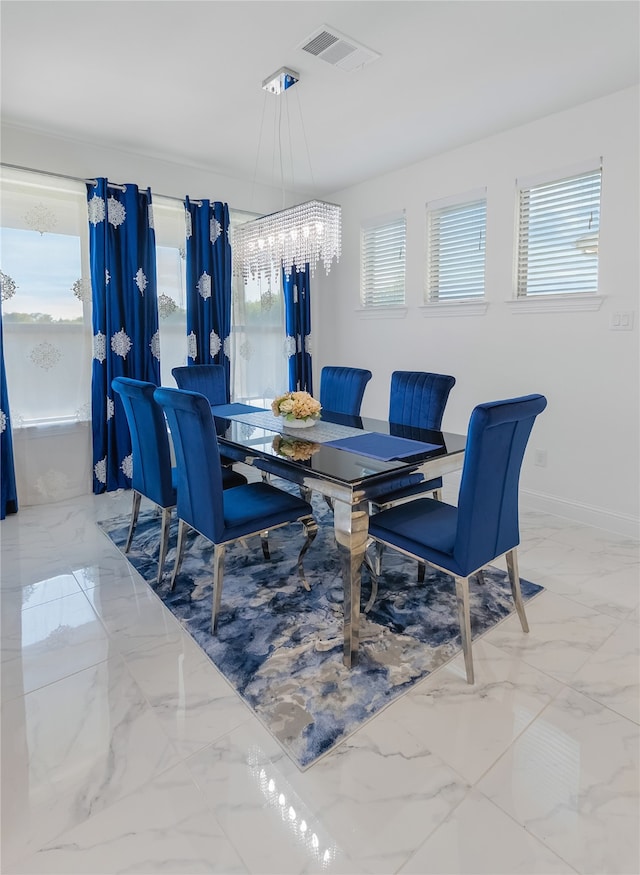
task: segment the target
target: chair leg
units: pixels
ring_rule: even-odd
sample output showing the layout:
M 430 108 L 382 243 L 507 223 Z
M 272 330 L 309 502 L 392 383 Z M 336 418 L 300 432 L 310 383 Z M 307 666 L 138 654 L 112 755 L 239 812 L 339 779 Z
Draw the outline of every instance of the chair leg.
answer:
M 184 549 L 184 536 L 188 525 L 181 519 L 179 523 L 177 539 L 176 554 L 174 566 L 170 582 L 170 590 L 174 589 L 177 576 L 183 557 Z
M 484 573 L 483 569 L 479 569 L 475 574 L 477 581 L 480 586 L 484 586 L 486 582 L 485 580 Z
M 129 530 L 127 540 L 124 549 L 125 553 L 129 552 L 135 527 L 137 522 L 141 500 L 141 493 L 135 490 L 133 492 L 133 499 L 131 517 Z
M 433 490 L 433 497 L 435 500 L 442 501 L 442 491 L 440 488 Z
M 368 615 L 376 599 L 378 591 L 378 572 L 375 567 L 378 563 L 377 558 L 375 564 L 371 559 L 368 553 L 365 550 L 364 563 L 369 571 L 371 583 L 371 594 L 362 612 Z M 378 541 L 376 543 L 376 549 L 381 546 Z
M 312 491 L 309 487 L 299 486 L 299 493 L 302 499 L 308 503 L 311 503 L 312 495 Z
M 312 542 L 314 541 L 318 531 L 318 527 L 314 517 L 310 516 L 302 519 L 301 521 L 304 527 L 306 535 L 306 539 L 299 554 L 297 563 L 298 573 L 304 587 L 308 592 L 312 589 L 306 579 L 303 564 L 303 558 Z
M 212 618 L 211 629 L 212 634 L 216 634 L 217 628 L 218 616 L 221 599 L 224 571 L 224 565 L 225 545 L 215 545 L 213 561 L 214 565 L 213 574 Z
M 260 533 L 261 541 L 263 556 L 265 560 L 270 560 L 270 553 L 268 539 L 268 530 L 265 530 Z
M 468 578 L 455 577 L 456 595 L 458 614 L 466 672 L 467 680 L 469 684 L 474 684 L 474 674 L 471 645 L 471 636 L 469 602 L 469 595 Z
M 376 542 L 375 549 L 375 572 L 378 578 L 381 574 L 382 561 L 384 550 L 384 546 L 381 542 Z
M 418 574 L 417 579 L 418 583 L 423 583 L 425 579 L 426 568 L 426 564 L 422 562 L 418 562 Z
M 159 585 L 162 581 L 164 564 L 168 548 L 171 513 L 171 508 L 162 508 L 162 515 L 159 558 L 157 582 Z
M 506 553 L 506 561 L 512 594 L 517 612 L 524 632 L 529 632 L 529 627 L 526 615 L 520 587 L 520 580 L 516 548 Z

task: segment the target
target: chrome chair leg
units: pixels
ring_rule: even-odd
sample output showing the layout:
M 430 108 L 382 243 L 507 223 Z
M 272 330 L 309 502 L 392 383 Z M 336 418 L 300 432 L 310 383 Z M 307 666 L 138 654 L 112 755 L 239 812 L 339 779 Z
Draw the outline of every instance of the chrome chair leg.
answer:
M 133 492 L 133 497 L 131 517 L 129 530 L 126 543 L 124 549 L 125 553 L 129 552 L 135 527 L 138 519 L 141 500 L 141 494 L 135 490 Z
M 470 685 L 474 683 L 474 674 L 471 645 L 471 638 L 468 578 L 455 577 L 456 595 L 458 614 L 466 672 L 467 681 Z
M 442 492 L 441 488 L 440 488 L 433 490 L 433 497 L 435 500 L 442 501 Z
M 224 565 L 225 545 L 215 545 L 213 560 L 214 565 L 213 574 L 212 616 L 211 630 L 212 634 L 216 634 L 219 610 L 221 599 L 224 570 Z
M 381 542 L 376 542 L 375 570 L 376 576 L 379 577 L 381 573 L 382 561 L 384 550 L 384 546 Z
M 378 591 L 378 574 L 371 558 L 366 549 L 374 542 L 370 539 L 365 550 L 364 559 L 363 561 L 369 572 L 371 584 L 371 592 L 368 600 L 363 609 L 363 613 L 368 614 L 376 600 Z M 376 548 L 380 546 L 378 541 L 376 544 Z
M 260 533 L 262 549 L 263 555 L 266 560 L 270 560 L 270 553 L 268 539 L 268 530 L 265 530 Z
M 175 561 L 170 583 L 170 590 L 174 590 L 177 576 L 183 557 L 185 543 L 184 542 L 184 536 L 187 528 L 187 524 L 183 520 L 179 520 Z
M 303 558 L 309 547 L 313 542 L 318 532 L 318 526 L 314 517 L 310 516 L 302 519 L 301 521 L 305 529 L 306 539 L 300 551 L 297 562 L 298 572 L 299 576 L 304 587 L 308 592 L 312 589 L 306 579 L 303 564 Z
M 311 503 L 312 495 L 312 489 L 308 487 L 300 486 L 299 489 L 299 493 L 302 499 L 308 503 Z
M 519 572 L 516 547 L 506 553 L 506 559 L 507 567 L 512 594 L 517 612 L 524 632 L 529 632 L 529 627 L 521 592 Z
M 423 583 L 425 579 L 426 568 L 426 564 L 422 562 L 418 562 L 418 574 L 417 579 L 418 583 Z
M 479 569 L 475 574 L 477 581 L 480 586 L 484 586 L 486 583 L 483 569 Z
M 159 559 L 157 579 L 157 583 L 160 584 L 162 580 L 165 560 L 168 548 L 171 513 L 171 508 L 162 508 L 162 514 Z

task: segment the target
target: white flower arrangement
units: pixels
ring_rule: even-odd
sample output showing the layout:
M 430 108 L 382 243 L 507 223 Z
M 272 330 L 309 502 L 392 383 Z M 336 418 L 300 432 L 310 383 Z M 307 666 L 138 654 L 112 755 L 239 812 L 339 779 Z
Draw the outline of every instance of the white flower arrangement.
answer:
M 321 406 L 319 402 L 313 398 L 310 394 L 304 391 L 297 391 L 295 392 L 288 392 L 276 398 L 271 405 L 271 409 L 274 416 L 282 416 L 285 421 L 316 419 L 320 417 Z

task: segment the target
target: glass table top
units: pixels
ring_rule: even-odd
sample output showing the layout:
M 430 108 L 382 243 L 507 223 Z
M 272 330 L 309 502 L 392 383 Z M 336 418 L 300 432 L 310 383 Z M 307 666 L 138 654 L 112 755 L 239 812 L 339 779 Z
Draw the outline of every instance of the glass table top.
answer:
M 323 409 L 319 426 L 303 429 L 288 429 L 285 423 L 274 419 L 273 429 L 260 425 L 253 425 L 246 409 L 238 414 L 240 420 L 217 416 L 213 407 L 217 433 L 225 455 L 230 447 L 245 451 L 256 458 L 280 463 L 294 471 L 304 470 L 312 476 L 354 486 L 394 474 L 398 476 L 419 469 L 431 460 L 463 454 L 466 440 L 464 435 L 415 428 L 366 417 L 355 417 L 331 412 Z M 327 437 L 332 440 L 368 432 L 395 437 L 430 445 L 423 448 L 416 445 L 416 455 L 388 460 L 373 458 L 347 450 L 327 445 Z M 272 417 L 256 415 L 255 420 L 269 421 Z M 314 441 L 313 434 L 315 428 L 321 440 Z

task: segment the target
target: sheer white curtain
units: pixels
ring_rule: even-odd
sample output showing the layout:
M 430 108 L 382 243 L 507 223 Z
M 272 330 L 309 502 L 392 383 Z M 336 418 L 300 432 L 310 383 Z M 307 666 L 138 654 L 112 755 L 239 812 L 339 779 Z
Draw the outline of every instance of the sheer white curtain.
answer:
M 232 298 L 231 360 L 232 376 L 231 396 L 233 400 L 268 406 L 273 398 L 288 390 L 288 359 L 287 355 L 284 304 L 280 270 L 276 270 L 271 277 L 264 279 L 250 279 L 244 284 L 242 277 L 233 277 Z M 256 218 L 253 214 L 230 211 L 230 226 Z
M 175 387 L 175 381 L 170 372 L 175 366 L 187 365 L 186 301 L 185 297 L 186 267 L 185 249 L 186 239 L 185 208 L 180 201 L 153 195 L 153 209 L 156 244 L 161 376 L 162 385 Z
M 90 492 L 91 459 L 90 392 L 92 350 L 91 339 L 91 290 L 89 276 L 88 228 L 85 185 L 79 182 L 3 167 L 0 173 L 0 229 L 5 363 L 14 441 L 14 450 L 19 506 L 41 504 Z

